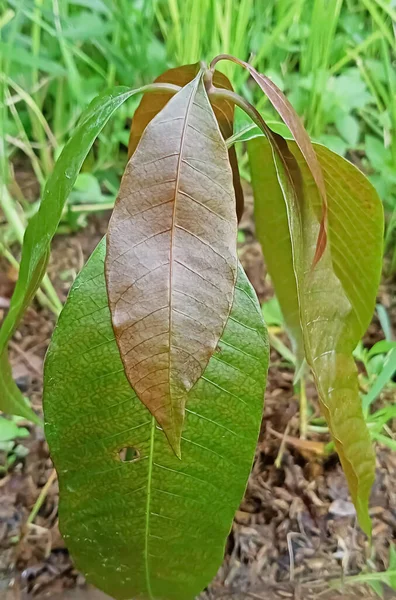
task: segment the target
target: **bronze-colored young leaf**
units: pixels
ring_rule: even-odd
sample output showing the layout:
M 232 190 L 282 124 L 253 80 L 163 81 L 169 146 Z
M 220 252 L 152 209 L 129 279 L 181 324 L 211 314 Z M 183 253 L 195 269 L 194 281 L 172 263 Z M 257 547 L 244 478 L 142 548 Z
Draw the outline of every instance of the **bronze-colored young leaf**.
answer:
M 322 211 L 321 220 L 315 252 L 313 259 L 313 265 L 317 264 L 324 252 L 327 241 L 327 197 L 326 188 L 320 163 L 317 158 L 313 145 L 297 113 L 289 101 L 280 89 L 266 76 L 258 72 L 252 65 L 238 58 L 228 55 L 221 55 L 213 62 L 223 59 L 231 60 L 247 69 L 252 77 L 260 87 L 291 132 L 305 160 L 319 191 L 322 202 Z
M 199 74 L 195 79 L 176 94 L 147 126 L 138 145 L 127 166 L 109 227 L 106 266 L 106 276 L 113 326 L 128 379 L 140 399 L 149 409 L 163 428 L 174 450 L 178 454 L 183 421 L 186 394 L 200 377 L 216 347 L 228 317 L 233 297 L 237 264 L 236 245 L 237 225 L 232 175 L 226 147 Z
M 350 163 L 321 145 L 315 144 L 315 149 L 323 171 L 328 201 L 328 244 L 319 265 L 312 269 L 315 244 L 320 226 L 321 200 L 313 178 L 295 142 L 289 140 L 288 145 L 300 166 L 304 183 L 304 207 L 299 221 L 292 216 L 292 200 L 279 164 L 275 166 L 271 149 L 266 139 L 258 138 L 248 142 L 256 213 L 260 221 L 258 230 L 270 270 L 286 320 L 296 327 L 296 311 L 298 307 L 305 355 L 314 375 L 324 414 L 327 420 L 346 475 L 361 527 L 369 534 L 370 520 L 367 509 L 370 491 L 374 476 L 374 456 L 362 411 L 358 388 L 357 373 L 352 353 L 372 318 L 381 269 L 383 222 L 382 205 L 372 186 L 359 170 Z M 272 233 L 277 226 L 280 233 L 286 239 L 278 241 Z M 366 240 L 371 252 L 363 254 L 362 237 Z M 287 297 L 287 288 L 292 297 Z
M 128 149 L 128 157 L 132 155 L 138 144 L 145 128 L 155 115 L 162 110 L 171 97 L 169 93 L 145 94 L 133 116 Z M 200 69 L 200 63 L 185 65 L 167 70 L 156 79 L 154 83 L 169 83 L 183 87 L 195 78 Z M 224 100 L 216 100 L 212 104 L 222 135 L 225 140 L 232 136 L 233 132 L 234 110 L 234 105 Z M 236 207 L 238 222 L 242 215 L 244 207 L 244 198 L 240 178 L 235 148 L 231 147 L 229 151 L 229 160 L 232 168 L 234 189 L 236 198 Z M 215 71 L 213 77 L 214 84 L 219 88 L 234 90 L 228 78 L 221 72 Z

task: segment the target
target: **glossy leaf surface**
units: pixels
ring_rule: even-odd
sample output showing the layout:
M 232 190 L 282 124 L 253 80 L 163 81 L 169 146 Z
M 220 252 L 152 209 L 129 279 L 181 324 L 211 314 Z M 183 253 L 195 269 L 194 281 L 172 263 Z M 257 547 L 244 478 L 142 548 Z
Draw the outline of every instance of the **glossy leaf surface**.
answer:
M 58 323 L 46 358 L 44 401 L 46 435 L 59 478 L 60 490 L 60 528 L 76 563 L 90 581 L 116 599 L 190 600 L 210 582 L 222 560 L 225 542 L 234 513 L 243 494 L 251 466 L 261 420 L 268 355 L 267 337 L 255 295 L 240 267 L 232 311 L 218 346 L 203 375 L 189 393 L 182 439 L 182 460 L 177 458 L 150 413 L 137 398 L 126 378 L 112 328 L 104 278 L 105 243 L 103 239 L 75 282 Z M 133 448 L 136 461 L 128 463 L 120 461 L 119 452 L 124 447 Z
M 202 374 L 220 338 L 232 305 L 237 266 L 236 243 L 237 225 L 231 169 L 226 148 L 199 74 L 196 78 L 175 95 L 148 125 L 127 166 L 109 226 L 106 268 L 106 279 L 113 325 L 127 377 L 140 399 L 149 409 L 163 429 L 175 451 L 178 455 L 186 395 Z
M 0 334 L 0 410 L 23 416 L 35 421 L 34 413 L 27 407 L 21 394 L 11 376 L 11 369 L 8 362 L 7 345 L 28 306 L 32 300 L 45 274 L 50 252 L 50 244 L 59 224 L 64 206 L 83 163 L 95 139 L 116 109 L 128 98 L 142 90 L 132 90 L 120 86 L 111 93 L 105 93 L 94 99 L 81 117 L 75 132 L 63 150 L 46 185 L 39 210 L 29 222 L 24 238 L 19 275 L 8 313 L 1 327 Z
M 353 350 L 368 326 L 373 313 L 381 270 L 383 223 L 382 205 L 371 184 L 353 165 L 319 144 L 314 146 L 324 174 L 328 200 L 328 245 L 319 264 L 312 269 L 312 262 L 321 213 L 321 200 L 311 175 L 294 141 L 287 142 L 299 164 L 304 182 L 304 207 L 300 220 L 296 219 L 290 196 L 281 191 L 282 175 L 274 164 L 272 151 L 267 141 L 259 137 L 248 143 L 257 217 L 260 221 L 258 231 L 283 312 L 291 327 L 296 329 L 298 309 L 305 357 L 314 374 L 322 406 L 343 465 L 362 528 L 369 533 L 370 523 L 367 508 L 370 491 L 374 476 L 374 456 L 362 412 L 359 394 L 356 368 L 352 355 Z M 371 251 L 363 252 L 362 237 Z M 274 228 L 280 232 L 279 242 L 273 235 Z M 289 284 L 294 280 L 295 286 Z
M 144 130 L 152 118 L 162 110 L 171 97 L 169 93 L 145 94 L 133 116 L 128 151 L 129 157 L 134 153 Z M 162 74 L 156 79 L 154 83 L 169 83 L 183 87 L 193 80 L 199 72 L 200 64 L 196 63 L 170 69 Z M 234 107 L 232 103 L 222 100 L 215 100 L 212 104 L 220 129 L 225 140 L 233 135 Z M 229 151 L 229 160 L 232 168 L 234 189 L 236 198 L 236 206 L 238 221 L 242 217 L 244 206 L 244 200 L 235 149 L 233 146 Z M 234 90 L 228 78 L 219 71 L 215 71 L 213 77 L 214 84 L 219 88 Z

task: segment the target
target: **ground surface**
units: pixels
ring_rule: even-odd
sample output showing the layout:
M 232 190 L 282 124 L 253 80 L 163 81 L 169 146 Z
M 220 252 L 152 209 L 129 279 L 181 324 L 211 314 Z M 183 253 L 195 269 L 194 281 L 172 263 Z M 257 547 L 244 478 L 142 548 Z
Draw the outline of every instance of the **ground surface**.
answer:
M 200 596 L 200 600 L 241 600 L 246 598 L 272 600 L 284 598 L 334 600 L 376 597 L 371 589 L 346 585 L 340 592 L 328 585 L 367 569 L 368 564 L 381 572 L 388 567 L 389 542 L 396 539 L 396 455 L 381 446 L 377 446 L 377 477 L 371 503 L 374 530 L 372 550 L 357 526 L 342 472 L 336 456 L 323 460 L 299 442 L 299 424 L 298 405 L 292 386 L 293 374 L 277 353 L 272 351 L 263 423 L 255 462 L 244 499 L 236 515 L 223 565 L 209 589 Z M 26 424 L 32 434 L 19 442 L 29 450 L 26 457 L 19 459 L 9 473 L 0 477 L 0 600 L 24 600 L 40 598 L 79 600 L 104 600 L 106 596 L 86 587 L 83 577 L 76 571 L 59 534 L 57 518 L 58 488 L 42 429 Z M 36 409 L 40 409 L 42 365 L 54 322 L 51 314 L 35 305 L 28 312 L 23 324 L 11 345 L 11 355 L 15 378 Z M 106 218 L 93 219 L 85 230 L 74 235 L 56 238 L 50 273 L 63 301 L 73 279 L 106 229 Z M 260 299 L 264 300 L 273 294 L 265 279 L 265 271 L 260 250 L 253 235 L 249 206 L 242 224 L 247 241 L 241 247 L 240 257 Z M 7 302 L 12 292 L 15 273 L 2 262 L 0 268 L 0 311 L 7 309 Z M 393 282 L 386 282 L 380 291 L 396 323 L 396 304 Z M 53 482 L 34 522 L 27 525 L 28 517 L 40 492 L 49 480 Z M 369 345 L 383 336 L 375 319 L 365 340 Z M 314 410 L 318 411 L 314 389 L 308 386 L 308 396 Z M 286 430 L 292 441 L 281 448 L 282 437 Z M 386 591 L 385 598 L 396 598 L 396 592 Z

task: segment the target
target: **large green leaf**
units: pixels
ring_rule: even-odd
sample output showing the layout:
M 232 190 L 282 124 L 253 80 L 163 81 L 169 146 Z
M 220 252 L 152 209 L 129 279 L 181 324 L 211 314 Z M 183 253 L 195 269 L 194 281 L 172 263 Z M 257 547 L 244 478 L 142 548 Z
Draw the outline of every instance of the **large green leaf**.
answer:
M 303 344 L 303 351 L 314 375 L 323 409 L 335 442 L 345 472 L 361 526 L 367 532 L 371 531 L 367 507 L 370 491 L 374 476 L 374 456 L 362 411 L 358 389 L 357 372 L 352 353 L 357 343 L 367 328 L 373 313 L 381 270 L 383 223 L 382 205 L 373 187 L 360 171 L 347 161 L 319 144 L 314 145 L 324 176 L 328 200 L 328 245 L 318 265 L 312 269 L 315 246 L 320 225 L 321 203 L 315 183 L 294 141 L 289 141 L 288 145 L 300 167 L 304 183 L 304 204 L 298 218 L 284 187 L 280 169 L 275 165 L 271 149 L 266 139 L 258 138 L 248 142 L 258 233 L 284 315 L 297 339 Z M 279 231 L 279 241 L 274 234 L 274 230 Z M 298 319 L 302 328 L 298 332 Z
M 126 378 L 112 328 L 104 277 L 105 245 L 102 241 L 75 282 L 56 329 L 46 358 L 44 404 L 47 439 L 59 477 L 60 489 L 60 528 L 77 565 L 94 584 L 118 599 L 137 598 L 142 599 L 187 600 L 194 597 L 213 577 L 222 559 L 226 537 L 230 529 L 234 512 L 243 494 L 251 465 L 261 419 L 268 356 L 267 337 L 254 293 L 240 267 L 232 311 L 218 346 L 203 375 L 188 394 L 185 424 L 182 436 L 182 460 L 176 458 L 164 434 L 146 408 L 137 398 Z M 133 448 L 138 459 L 129 463 L 120 461 L 119 450 L 126 447 Z
M 50 252 L 50 244 L 58 226 L 64 206 L 83 163 L 96 138 L 116 109 L 132 95 L 147 90 L 147 86 L 134 90 L 123 87 L 116 88 L 111 92 L 106 92 L 94 99 L 82 115 L 76 130 L 64 148 L 46 185 L 40 207 L 29 223 L 24 236 L 19 276 L 11 301 L 10 308 L 0 330 L 0 410 L 24 416 L 33 420 L 37 420 L 33 412 L 25 403 L 23 397 L 12 379 L 7 353 L 7 344 L 18 325 L 26 309 L 36 293 L 45 274 Z

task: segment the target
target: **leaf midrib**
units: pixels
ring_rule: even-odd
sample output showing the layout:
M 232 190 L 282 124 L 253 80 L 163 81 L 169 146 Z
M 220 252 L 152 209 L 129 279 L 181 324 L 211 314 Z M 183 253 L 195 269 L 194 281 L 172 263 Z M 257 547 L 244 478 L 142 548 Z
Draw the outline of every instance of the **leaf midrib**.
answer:
M 174 203 L 172 215 L 172 222 L 170 234 L 171 238 L 170 251 L 169 291 L 169 350 L 168 357 L 169 379 L 169 391 L 171 399 L 170 405 L 171 423 L 174 423 L 174 415 L 171 388 L 171 366 L 172 329 L 172 314 L 173 310 L 172 305 L 173 275 L 173 256 L 174 234 L 176 227 L 176 211 L 181 169 L 184 145 L 190 112 L 197 87 L 201 77 L 198 76 L 194 87 L 192 88 L 186 111 L 181 138 L 179 154 L 176 173 L 174 197 Z

